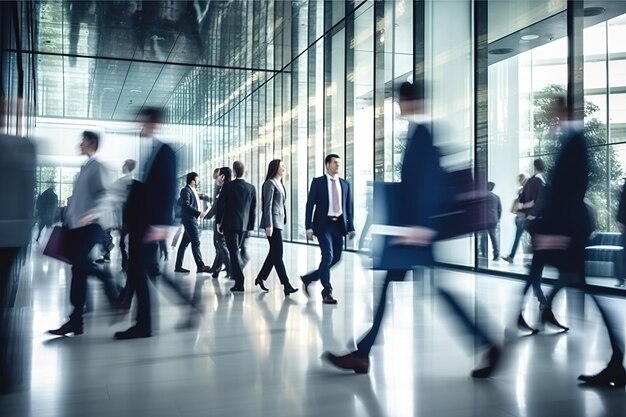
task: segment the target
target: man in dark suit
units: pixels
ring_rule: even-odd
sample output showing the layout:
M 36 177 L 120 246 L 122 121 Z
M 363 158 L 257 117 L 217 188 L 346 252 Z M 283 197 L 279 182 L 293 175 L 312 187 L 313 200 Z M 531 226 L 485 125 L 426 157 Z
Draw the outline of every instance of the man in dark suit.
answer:
M 380 260 L 387 271 L 380 298 L 376 307 L 372 327 L 358 342 L 356 351 L 341 356 L 328 352 L 324 352 L 323 359 L 336 367 L 360 373 L 368 373 L 370 364 L 369 355 L 382 325 L 387 299 L 387 292 L 390 284 L 395 281 L 402 281 L 410 268 L 406 262 L 411 258 L 411 266 L 421 266 L 432 267 L 434 263 L 433 250 L 433 243 L 443 225 L 437 219 L 448 208 L 447 203 L 450 199 L 449 192 L 446 187 L 445 176 L 440 164 L 439 150 L 434 146 L 433 138 L 428 123 L 413 121 L 416 116 L 424 120 L 424 83 L 414 84 L 406 82 L 399 87 L 399 104 L 402 116 L 409 118 L 408 140 L 402 164 L 401 179 L 398 185 L 396 198 L 401 198 L 401 201 L 388 201 L 387 206 L 394 211 L 394 222 L 405 226 L 397 227 L 385 237 L 387 246 L 397 248 L 388 259 Z M 476 341 L 488 349 L 487 357 L 488 365 L 471 372 L 474 377 L 487 377 L 493 372 L 500 355 L 494 341 L 471 317 L 460 305 L 456 297 L 443 288 L 438 288 L 439 294 L 465 327 L 476 336 Z
M 181 222 L 185 229 L 183 238 L 178 249 L 175 267 L 175 272 L 184 273 L 189 273 L 190 271 L 182 267 L 185 251 L 191 242 L 192 252 L 197 268 L 198 273 L 206 272 L 207 273 L 211 272 L 210 268 L 203 263 L 200 247 L 199 226 L 198 222 L 204 219 L 208 211 L 201 211 L 201 200 L 197 190 L 199 182 L 199 175 L 193 171 L 187 174 L 186 182 L 187 186 L 181 189 L 178 203 L 181 210 Z
M 217 221 L 214 220 L 213 241 L 216 252 L 214 261 L 211 267 L 212 273 L 212 278 L 218 278 L 220 272 L 223 264 L 227 276 L 228 277 L 232 276 L 230 261 L 230 257 L 223 234 L 219 233 L 217 229 Z M 215 193 L 212 206 L 206 218 L 208 219 L 215 217 L 215 213 L 217 208 L 220 194 L 224 184 L 231 181 L 232 177 L 232 171 L 230 167 L 222 167 L 217 170 L 216 184 Z
M 557 121 L 561 145 L 552 173 L 550 185 L 545 193 L 544 200 L 539 210 L 539 217 L 532 227 L 534 253 L 526 290 L 531 284 L 540 303 L 541 321 L 563 330 L 569 330 L 557 321 L 551 308 L 555 294 L 562 288 L 566 286 L 578 287 L 588 291 L 595 303 L 606 326 L 612 351 L 612 356 L 606 368 L 596 375 L 580 375 L 578 379 L 591 386 L 614 387 L 626 387 L 626 371 L 623 366 L 624 352 L 624 344 L 623 335 L 616 324 L 612 315 L 601 300 L 585 285 L 585 247 L 593 230 L 593 226 L 589 211 L 584 199 L 589 179 L 589 163 L 588 152 L 583 129 L 583 123 L 569 120 L 566 97 L 554 97 L 552 104 L 552 118 Z M 540 285 L 542 269 L 547 263 L 559 269 L 559 279 L 549 295 L 545 298 Z
M 231 290 L 233 292 L 244 292 L 244 282 L 242 254 L 242 247 L 245 243 L 247 232 L 254 229 L 256 209 L 256 190 L 254 186 L 244 180 L 244 164 L 236 160 L 233 164 L 233 171 L 236 177 L 233 181 L 224 183 L 218 201 L 216 209 L 216 219 L 218 232 L 224 234 L 226 243 L 230 256 L 232 275 L 235 283 Z
M 128 197 L 127 210 L 129 237 L 129 252 L 128 275 L 137 297 L 137 309 L 136 324 L 125 331 L 115 333 L 115 339 L 130 339 L 151 336 L 152 328 L 149 287 L 148 278 L 157 260 L 158 242 L 168 237 L 168 227 L 173 224 L 173 215 L 176 198 L 176 158 L 173 149 L 168 145 L 158 140 L 154 136 L 164 117 L 163 110 L 156 108 L 143 108 L 138 118 L 143 124 L 141 133 L 143 168 Z
M 313 179 L 311 184 L 306 204 L 305 223 L 307 240 L 312 240 L 314 235 L 317 238 L 321 252 L 322 258 L 318 269 L 300 277 L 303 282 L 306 295 L 310 295 L 308 287 L 312 282 L 319 280 L 323 287 L 322 293 L 323 303 L 328 304 L 337 304 L 337 300 L 333 296 L 333 290 L 330 280 L 330 268 L 337 264 L 341 258 L 344 242 L 344 238 L 347 234 L 350 239 L 354 238 L 355 232 L 353 221 L 353 202 L 349 183 L 340 177 L 341 159 L 337 154 L 329 154 L 325 159 L 326 175 Z
M 487 185 L 487 188 L 489 192 L 488 196 L 487 211 L 487 219 L 489 223 L 496 226 L 490 228 L 486 231 L 479 233 L 479 247 L 481 256 L 487 256 L 487 246 L 488 248 L 487 234 L 491 240 L 493 249 L 493 261 L 497 261 L 500 256 L 500 250 L 499 246 L 500 236 L 500 222 L 502 211 L 502 207 L 500 197 L 494 193 L 495 183 L 490 181 Z

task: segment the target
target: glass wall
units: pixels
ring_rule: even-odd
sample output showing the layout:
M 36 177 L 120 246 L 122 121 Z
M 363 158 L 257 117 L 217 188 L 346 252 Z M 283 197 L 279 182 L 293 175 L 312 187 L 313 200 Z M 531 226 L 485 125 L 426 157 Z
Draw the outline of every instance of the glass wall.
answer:
M 324 173 L 324 156 L 335 152 L 343 158 L 343 175 L 351 184 L 353 190 L 357 238 L 347 243 L 348 248 L 369 247 L 368 216 L 374 177 L 375 141 L 384 155 L 384 169 L 380 169 L 381 179 L 397 180 L 406 127 L 393 103 L 394 81 L 411 79 L 413 72 L 414 2 L 407 0 L 377 2 L 371 1 L 293 1 L 233 2 L 221 11 L 222 20 L 244 15 L 253 28 L 241 26 L 240 32 L 232 33 L 233 26 L 220 49 L 227 47 L 229 37 L 237 39 L 230 51 L 224 51 L 224 67 L 243 67 L 247 69 L 217 68 L 194 68 L 181 82 L 169 100 L 171 134 L 181 162 L 179 177 L 191 170 L 198 171 L 206 188 L 213 169 L 241 159 L 247 166 L 246 178 L 260 190 L 269 161 L 275 158 L 283 159 L 288 167 L 285 183 L 288 192 L 288 226 L 284 236 L 286 240 L 305 242 L 304 213 L 309 184 L 313 178 Z M 375 68 L 380 68 L 382 76 L 375 80 Z M 375 13 L 377 6 L 382 11 L 378 23 Z
M 501 235 L 500 252 L 501 256 L 515 255 L 512 263 L 491 259 L 493 246 L 479 256 L 479 265 L 492 269 L 523 274 L 532 255 L 529 236 L 523 233 L 516 255 L 512 251 L 516 228 L 516 210 L 513 204 L 520 187 L 518 174 L 534 175 L 533 160 L 541 158 L 546 164 L 546 180 L 550 182 L 550 173 L 558 151 L 555 120 L 549 115 L 549 98 L 553 93 L 568 94 L 568 39 L 564 31 L 567 26 L 567 13 L 557 9 L 544 9 L 546 19 L 503 38 L 494 40 L 489 46 L 488 91 L 488 165 L 489 179 L 497 184 L 494 191 L 501 198 L 503 210 L 500 226 Z M 626 165 L 625 128 L 626 119 L 624 93 L 626 89 L 626 49 L 621 40 L 626 33 L 626 9 L 609 7 L 585 8 L 581 30 L 584 64 L 581 72 L 584 82 L 584 131 L 589 148 L 590 174 L 586 198 L 597 214 L 597 233 L 617 232 L 616 214 Z M 611 274 L 600 277 L 590 272 L 591 282 L 601 285 L 614 285 Z M 554 271 L 547 271 L 547 277 L 555 277 Z M 493 22 L 490 9 L 489 26 Z M 493 11 L 502 13 L 501 6 Z
M 445 152 L 444 167 L 474 167 L 483 181 L 493 181 L 502 205 L 498 256 L 510 255 L 516 231 L 514 201 L 520 186 L 518 174 L 533 175 L 533 160 L 540 158 L 546 162 L 548 178 L 557 151 L 553 123 L 547 116 L 547 96 L 555 92 L 567 93 L 568 75 L 567 2 L 563 0 L 543 1 L 468 1 L 447 0 L 268 1 L 224 2 L 211 21 L 211 33 L 220 33 L 220 42 L 207 46 L 212 65 L 194 68 L 182 79 L 167 102 L 175 145 L 181 162 L 179 176 L 192 169 L 200 173 L 207 188 L 213 169 L 240 160 L 246 162 L 246 178 L 260 190 L 269 160 L 280 158 L 286 162 L 289 219 L 285 240 L 305 242 L 304 215 L 308 186 L 313 178 L 324 173 L 323 157 L 330 152 L 343 156 L 343 176 L 351 183 L 354 195 L 356 239 L 347 243 L 349 249 L 368 249 L 373 180 L 397 181 L 407 128 L 394 101 L 394 85 L 418 77 L 427 81 L 428 114 L 432 117 L 436 142 Z M 626 158 L 626 52 L 623 40 L 626 33 L 626 11 L 620 2 L 606 2 L 605 7 L 586 9 L 581 35 L 584 46 L 584 80 L 585 128 L 589 141 L 592 169 L 587 199 L 597 208 L 599 232 L 616 231 L 615 214 Z M 443 263 L 523 274 L 531 253 L 528 235 L 523 235 L 513 264 L 493 259 L 493 245 L 478 251 L 474 235 L 439 244 L 439 258 Z

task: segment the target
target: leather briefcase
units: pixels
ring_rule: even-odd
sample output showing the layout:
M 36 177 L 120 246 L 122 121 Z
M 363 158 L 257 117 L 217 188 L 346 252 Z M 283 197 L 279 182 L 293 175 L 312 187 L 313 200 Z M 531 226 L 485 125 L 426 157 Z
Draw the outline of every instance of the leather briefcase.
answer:
M 52 231 L 51 235 L 43 252 L 44 255 L 49 256 L 56 259 L 69 264 L 72 264 L 68 251 L 68 241 L 67 237 L 68 233 L 68 229 L 61 226 L 55 226 Z

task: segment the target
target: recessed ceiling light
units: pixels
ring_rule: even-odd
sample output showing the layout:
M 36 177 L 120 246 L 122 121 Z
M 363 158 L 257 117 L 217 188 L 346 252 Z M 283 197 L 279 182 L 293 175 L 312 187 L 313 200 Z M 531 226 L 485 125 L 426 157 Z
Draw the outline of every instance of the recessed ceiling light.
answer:
M 514 50 L 511 48 L 498 48 L 491 50 L 487 53 L 494 55 L 503 55 L 512 53 Z
M 527 35 L 525 35 L 521 36 L 521 40 L 525 41 L 529 41 L 534 40 L 539 38 L 539 35 L 531 34 Z
M 604 13 L 605 12 L 605 8 L 601 7 L 586 7 L 588 8 L 584 8 L 584 16 L 586 17 L 597 16 Z
M 105 87 L 104 89 L 103 87 L 103 92 L 113 92 L 114 90 L 113 88 L 109 87 Z
M 133 93 L 140 93 L 143 91 L 136 89 L 131 89 L 130 92 Z

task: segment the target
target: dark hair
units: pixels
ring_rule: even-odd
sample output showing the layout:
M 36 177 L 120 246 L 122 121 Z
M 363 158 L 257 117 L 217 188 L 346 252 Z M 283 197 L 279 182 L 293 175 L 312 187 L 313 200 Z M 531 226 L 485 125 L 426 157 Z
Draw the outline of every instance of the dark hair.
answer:
M 545 168 L 545 162 L 540 158 L 534 160 L 533 165 L 536 170 L 540 172 L 544 172 Z
M 495 187 L 495 183 L 491 181 L 490 180 L 487 184 L 487 189 L 492 192 Z
M 144 107 L 138 112 L 138 117 L 148 122 L 157 124 L 162 123 L 166 116 L 165 109 L 158 107 Z
M 328 154 L 325 158 L 325 165 L 329 164 L 332 160 L 333 158 L 340 159 L 341 159 L 339 155 L 335 154 Z
M 125 165 L 128 169 L 130 173 L 131 172 L 135 169 L 136 165 L 136 161 L 132 159 L 128 159 L 124 161 L 124 167 Z
M 223 168 L 219 168 L 219 175 L 224 175 L 225 179 L 225 181 L 230 181 L 232 178 L 232 171 L 230 167 L 221 167 Z
M 273 178 L 277 176 L 280 166 L 281 160 L 279 159 L 275 159 L 269 162 L 268 167 L 267 174 L 265 180 L 266 181 L 270 180 Z
M 196 172 L 191 172 L 187 174 L 186 179 L 186 184 L 188 185 L 199 176 L 198 175 Z
M 233 169 L 234 173 L 237 178 L 243 177 L 245 168 L 244 163 L 240 161 L 236 161 L 234 162 L 233 163 Z
M 415 81 L 413 84 L 407 81 L 400 84 L 398 88 L 398 101 L 411 100 L 424 100 L 424 83 L 420 81 Z
M 213 172 L 214 174 L 219 172 L 220 170 L 220 168 L 215 168 Z
M 99 145 L 99 135 L 94 132 L 85 130 L 87 131 L 83 131 L 82 135 L 84 140 L 90 141 L 94 146 L 96 150 L 98 149 Z

